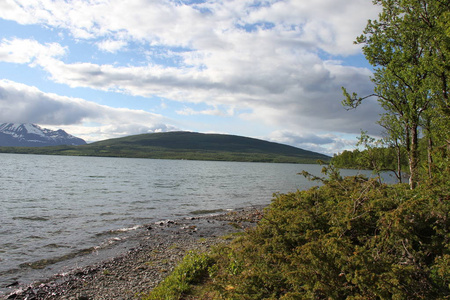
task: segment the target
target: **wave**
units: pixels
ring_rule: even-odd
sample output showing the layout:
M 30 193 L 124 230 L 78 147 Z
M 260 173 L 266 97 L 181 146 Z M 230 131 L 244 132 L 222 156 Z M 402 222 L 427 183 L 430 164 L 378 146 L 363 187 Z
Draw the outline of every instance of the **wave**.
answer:
M 22 269 L 43 269 L 48 266 L 56 263 L 74 258 L 78 256 L 89 254 L 94 252 L 97 250 L 96 247 L 91 247 L 72 252 L 67 254 L 52 258 L 38 260 L 33 262 L 29 262 L 20 264 L 19 267 Z
M 36 216 L 21 216 L 17 217 L 14 217 L 11 219 L 16 220 L 21 220 L 38 221 L 46 221 L 50 220 L 50 217 Z
M 220 209 L 212 209 L 210 210 L 199 210 L 191 211 L 190 213 L 193 215 L 205 215 L 212 214 L 223 213 L 228 211 L 230 210 Z
M 109 232 L 114 233 L 127 232 L 131 231 L 136 230 L 142 227 L 142 225 L 135 225 L 135 226 L 127 228 L 123 228 L 115 230 L 112 230 Z

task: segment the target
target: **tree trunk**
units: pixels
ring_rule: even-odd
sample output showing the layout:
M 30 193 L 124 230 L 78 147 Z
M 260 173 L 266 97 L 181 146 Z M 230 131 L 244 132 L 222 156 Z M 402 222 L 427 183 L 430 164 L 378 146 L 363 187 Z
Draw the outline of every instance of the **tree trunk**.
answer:
M 411 175 L 412 177 L 411 170 L 411 139 L 410 137 L 411 133 L 411 129 L 409 125 L 407 123 L 405 126 L 405 147 L 408 159 L 409 173 L 409 177 L 410 187 L 411 185 Z
M 432 178 L 432 174 L 433 156 L 432 158 L 433 142 L 430 134 L 429 132 L 428 141 L 428 147 L 427 151 L 428 161 L 428 174 L 430 180 Z
M 417 125 L 413 124 L 410 129 L 410 135 L 411 143 L 410 141 L 409 162 L 410 173 L 409 184 L 411 189 L 413 189 L 417 186 L 418 178 L 418 168 L 417 170 L 418 163 L 418 136 Z
M 432 117 L 428 115 L 425 119 L 424 128 L 425 133 L 426 133 L 425 137 L 427 142 L 427 159 L 428 175 L 429 179 L 432 179 L 433 171 L 433 143 L 432 132 L 431 125 L 432 127 L 431 121 Z
M 400 184 L 401 182 L 402 184 L 402 179 L 401 162 L 401 147 L 398 145 L 396 145 L 397 155 L 397 170 L 398 174 L 397 176 Z

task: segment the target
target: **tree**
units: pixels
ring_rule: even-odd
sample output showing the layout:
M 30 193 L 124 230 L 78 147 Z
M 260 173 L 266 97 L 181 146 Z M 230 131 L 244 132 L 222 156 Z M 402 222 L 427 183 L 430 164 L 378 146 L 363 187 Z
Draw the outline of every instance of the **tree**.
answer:
M 427 21 L 427 23 L 432 31 L 434 45 L 434 52 L 431 53 L 431 62 L 433 74 L 438 80 L 436 80 L 436 85 L 434 89 L 438 99 L 437 103 L 437 107 L 442 115 L 447 116 L 447 122 L 450 115 L 450 102 L 449 98 L 450 80 L 450 68 L 449 64 L 450 56 L 450 4 L 446 1 L 437 1 L 439 10 L 436 14 L 438 15 L 436 22 Z M 447 140 L 447 147 L 449 144 L 449 140 Z
M 386 113 L 395 116 L 390 120 L 402 126 L 406 149 L 408 154 L 410 177 L 410 187 L 414 188 L 418 181 L 418 140 L 421 120 L 425 112 L 433 106 L 441 108 L 428 116 L 432 118 L 440 118 L 443 113 L 448 115 L 449 107 L 448 97 L 449 75 L 449 52 L 448 34 L 441 32 L 443 24 L 448 24 L 447 17 L 449 6 L 446 2 L 437 0 L 375 0 L 374 3 L 383 7 L 378 20 L 369 21 L 362 35 L 358 37 L 356 43 L 363 44 L 363 52 L 368 60 L 375 68 L 374 75 L 372 79 L 375 85 L 374 94 L 359 98 L 356 93 L 350 94 L 343 88 L 345 97 L 343 104 L 350 108 L 355 108 L 365 99 L 372 96 L 376 96 Z
M 384 160 L 379 155 L 383 153 L 377 148 L 380 145 L 381 141 L 374 138 L 368 135 L 367 132 L 362 131 L 358 141 L 357 146 L 363 146 L 367 150 L 358 158 L 360 165 L 368 165 L 372 169 L 374 174 L 378 174 L 377 175 L 381 184 L 380 172 L 383 170 L 383 164 Z
M 403 156 L 404 158 L 403 149 L 405 148 L 406 142 L 403 137 L 404 137 L 402 128 L 399 121 L 397 120 L 395 115 L 387 114 L 383 115 L 378 123 L 386 130 L 383 140 L 384 144 L 390 148 L 395 149 L 396 161 L 395 165 L 397 165 L 393 171 L 397 178 L 400 184 L 402 182 L 402 174 Z

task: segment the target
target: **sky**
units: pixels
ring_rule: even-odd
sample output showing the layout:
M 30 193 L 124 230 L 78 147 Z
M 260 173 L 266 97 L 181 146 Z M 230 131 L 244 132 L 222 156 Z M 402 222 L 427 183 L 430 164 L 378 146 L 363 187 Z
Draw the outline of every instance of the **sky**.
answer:
M 0 0 L 0 123 L 33 123 L 49 129 L 62 129 L 89 142 L 136 134 L 182 130 L 209 133 L 233 134 L 278 142 L 329 155 L 353 148 L 362 129 L 373 135 L 381 133 L 377 124 L 381 110 L 375 99 L 370 99 L 356 110 L 347 111 L 340 103 L 343 99 L 341 86 L 362 95 L 372 94 L 373 88 L 370 78 L 373 70 L 354 41 L 363 31 L 369 19 L 376 19 L 380 9 L 367 0 L 74 0 Z

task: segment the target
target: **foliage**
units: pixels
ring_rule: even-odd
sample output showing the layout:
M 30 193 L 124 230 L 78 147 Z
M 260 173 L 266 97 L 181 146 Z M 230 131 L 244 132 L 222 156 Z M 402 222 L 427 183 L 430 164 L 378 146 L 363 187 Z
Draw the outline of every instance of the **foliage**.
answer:
M 336 176 L 331 180 L 324 180 L 324 186 L 286 194 L 277 194 L 256 228 L 251 230 L 247 234 L 215 252 L 215 264 L 212 284 L 222 299 L 442 299 L 450 293 L 450 234 L 448 230 L 450 201 L 447 177 L 442 179 L 442 184 L 423 186 L 411 191 L 407 185 L 387 186 L 361 176 L 342 178 Z
M 169 276 L 148 295 L 141 298 L 144 300 L 153 300 L 151 299 L 160 300 L 166 299 L 168 300 L 179 299 L 184 295 L 188 294 L 193 284 L 198 283 L 208 274 L 208 268 L 211 264 L 212 260 L 208 255 L 190 252 L 183 258 L 183 260 L 174 270 Z
M 392 147 L 374 147 L 370 149 L 370 155 L 368 149 L 362 151 L 357 149 L 350 151 L 346 150 L 341 153 L 334 155 L 330 162 L 330 163 L 339 168 L 355 169 L 362 169 L 373 170 L 373 163 L 377 163 L 377 171 L 398 171 L 397 162 L 397 149 Z M 407 169 L 408 163 L 405 154 L 401 154 L 401 166 L 402 170 Z M 405 151 L 402 147 L 402 153 Z
M 374 95 L 386 112 L 379 123 L 387 130 L 386 138 L 398 146 L 402 144 L 408 153 L 410 182 L 411 188 L 415 188 L 419 181 L 419 170 L 418 141 L 421 128 L 428 139 L 428 175 L 432 178 L 433 151 L 434 145 L 449 147 L 450 143 L 449 128 L 450 116 L 448 88 L 450 84 L 450 70 L 449 66 L 450 50 L 450 40 L 447 32 L 449 4 L 445 1 L 425 0 L 373 0 L 374 4 L 380 5 L 382 9 L 377 20 L 369 20 L 363 34 L 357 38 L 357 43 L 363 44 L 363 51 L 368 61 L 376 68 L 372 80 L 375 84 L 374 93 L 364 97 L 360 97 L 355 93 L 350 94 L 343 88 L 345 98 L 343 104 L 350 108 L 355 108 L 365 99 Z

